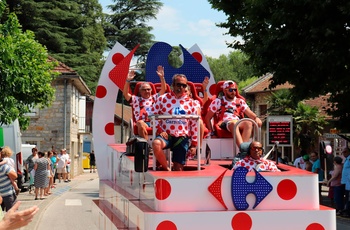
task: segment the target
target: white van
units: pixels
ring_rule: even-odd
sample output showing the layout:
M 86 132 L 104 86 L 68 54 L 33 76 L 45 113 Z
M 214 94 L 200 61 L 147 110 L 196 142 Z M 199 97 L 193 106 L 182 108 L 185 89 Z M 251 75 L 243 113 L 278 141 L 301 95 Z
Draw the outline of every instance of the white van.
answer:
M 28 144 L 22 144 L 21 146 L 22 158 L 24 163 L 28 157 L 32 154 L 32 149 L 36 147 L 36 145 Z
M 14 162 L 16 162 L 16 167 L 20 167 L 22 166 L 22 162 L 19 157 L 19 162 L 17 162 L 16 158 L 16 154 L 21 152 L 21 143 L 22 145 L 21 139 L 21 135 L 18 121 L 17 118 L 14 122 L 8 125 L 2 125 L 0 128 L 0 147 L 7 146 L 9 146 L 13 152 L 12 159 L 13 157 Z

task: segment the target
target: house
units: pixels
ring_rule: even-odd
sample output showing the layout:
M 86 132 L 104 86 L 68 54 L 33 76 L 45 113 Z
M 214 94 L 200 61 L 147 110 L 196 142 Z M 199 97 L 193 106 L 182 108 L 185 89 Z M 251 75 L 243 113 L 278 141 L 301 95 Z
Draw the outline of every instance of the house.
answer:
M 58 152 L 63 148 L 67 149 L 67 153 L 71 156 L 71 177 L 78 175 L 83 171 L 82 166 L 83 154 L 83 141 L 86 136 L 91 136 L 91 122 L 86 117 L 86 106 L 87 96 L 92 93 L 78 73 L 59 61 L 59 65 L 53 70 L 61 74 L 52 82 L 52 86 L 56 90 L 55 95 L 55 99 L 50 107 L 42 109 L 34 108 L 31 113 L 27 114 L 30 118 L 30 124 L 27 130 L 21 131 L 22 135 L 22 143 L 35 144 L 39 151 L 45 151 L 54 150 Z M 52 61 L 56 61 L 52 58 L 48 59 Z
M 261 119 L 264 123 L 268 115 L 267 112 L 268 106 L 269 108 L 268 102 L 273 92 L 283 89 L 290 89 L 294 86 L 286 82 L 285 84 L 276 86 L 277 87 L 273 89 L 269 89 L 270 79 L 272 78 L 272 74 L 266 74 L 251 84 L 241 90 L 241 94 L 245 96 L 250 105 L 250 107 Z M 318 107 L 321 115 L 325 116 L 326 120 L 332 121 L 332 118 L 325 112 L 330 105 L 327 101 L 329 95 L 326 95 L 311 99 L 304 100 L 305 104 L 312 106 Z M 288 156 L 290 160 L 293 160 L 296 156 L 293 155 L 293 148 L 283 148 L 284 154 Z M 263 143 L 267 143 L 267 136 L 266 127 L 262 129 L 262 139 Z M 324 132 L 328 133 L 332 126 L 331 122 L 330 125 L 324 128 Z

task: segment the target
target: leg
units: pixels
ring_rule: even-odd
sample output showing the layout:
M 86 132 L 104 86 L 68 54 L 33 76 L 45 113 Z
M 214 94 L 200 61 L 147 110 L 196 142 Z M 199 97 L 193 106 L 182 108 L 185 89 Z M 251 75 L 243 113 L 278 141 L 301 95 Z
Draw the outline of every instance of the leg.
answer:
M 235 123 L 234 121 L 229 121 L 227 125 L 227 129 L 233 134 L 231 135 L 235 135 L 236 137 L 236 143 L 238 147 L 243 143 L 243 141 L 241 133 L 239 127 L 234 131 L 234 127 Z
M 35 186 L 35 197 L 36 201 L 38 198 L 39 188 L 36 188 Z
M 241 131 L 242 135 L 241 134 L 242 138 L 243 143 L 244 142 L 248 142 L 251 137 L 253 129 L 253 126 L 251 122 L 249 121 L 245 121 L 243 122 L 238 126 L 240 126 L 239 129 Z
M 184 166 L 186 162 L 186 157 L 189 147 L 189 143 L 188 138 L 179 137 L 182 138 L 182 139 L 180 143 L 178 143 L 178 139 L 180 138 L 175 138 L 174 142 L 172 142 L 176 144 L 172 147 L 173 154 L 172 159 L 174 170 L 175 171 L 183 171 Z
M 142 120 L 138 120 L 140 121 L 137 121 L 136 125 L 138 130 L 138 134 L 143 138 L 147 140 L 148 140 L 148 134 L 147 129 L 148 125 Z
M 157 161 L 161 164 L 162 168 L 168 171 L 170 171 L 170 168 L 168 167 L 166 158 L 162 149 L 166 147 L 166 143 L 161 139 L 160 138 L 156 138 L 152 143 L 153 151 L 154 151 L 154 155 Z

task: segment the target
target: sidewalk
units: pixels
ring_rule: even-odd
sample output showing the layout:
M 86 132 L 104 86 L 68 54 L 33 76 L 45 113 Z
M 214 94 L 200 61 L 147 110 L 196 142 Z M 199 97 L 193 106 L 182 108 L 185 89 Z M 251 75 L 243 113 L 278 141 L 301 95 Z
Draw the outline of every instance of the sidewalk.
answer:
M 39 226 L 44 222 L 43 217 L 45 214 L 45 221 L 51 219 L 60 221 L 55 221 L 48 224 L 44 229 L 74 229 L 72 228 L 65 228 L 60 225 L 62 221 L 67 220 L 74 219 L 74 216 L 64 216 L 65 212 L 61 212 L 60 209 L 70 205 L 69 200 L 63 203 L 63 206 L 61 201 L 60 203 L 62 207 L 56 208 L 57 210 L 47 213 L 50 208 L 63 197 L 73 191 L 80 186 L 88 186 L 88 197 L 85 192 L 84 194 L 79 194 L 81 199 L 88 199 L 85 203 L 89 203 L 89 201 L 94 199 L 98 199 L 99 195 L 99 186 L 98 173 L 90 173 L 89 170 L 84 170 L 84 173 L 72 179 L 70 183 L 60 182 L 56 179 L 56 188 L 52 189 L 52 194 L 48 196 L 44 197 L 44 200 L 35 200 L 34 190 L 30 195 L 28 191 L 20 193 L 17 200 L 21 201 L 20 210 L 28 208 L 34 205 L 38 206 L 40 210 L 36 215 L 33 220 L 28 226 L 21 228 L 23 230 L 35 230 L 39 229 Z M 81 229 L 93 229 L 91 225 L 84 227 L 84 220 L 79 220 L 81 225 Z M 74 195 L 69 195 L 68 198 L 73 196 Z

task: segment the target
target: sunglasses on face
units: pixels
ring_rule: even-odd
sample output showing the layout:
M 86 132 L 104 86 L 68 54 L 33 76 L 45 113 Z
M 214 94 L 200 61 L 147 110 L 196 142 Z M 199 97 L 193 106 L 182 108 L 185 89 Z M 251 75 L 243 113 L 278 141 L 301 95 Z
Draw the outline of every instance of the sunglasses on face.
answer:
M 229 88 L 228 91 L 231 92 L 235 91 L 236 93 L 237 89 L 235 88 Z
M 180 88 L 182 87 L 183 88 L 187 88 L 187 84 L 177 83 L 176 82 L 176 86 Z

